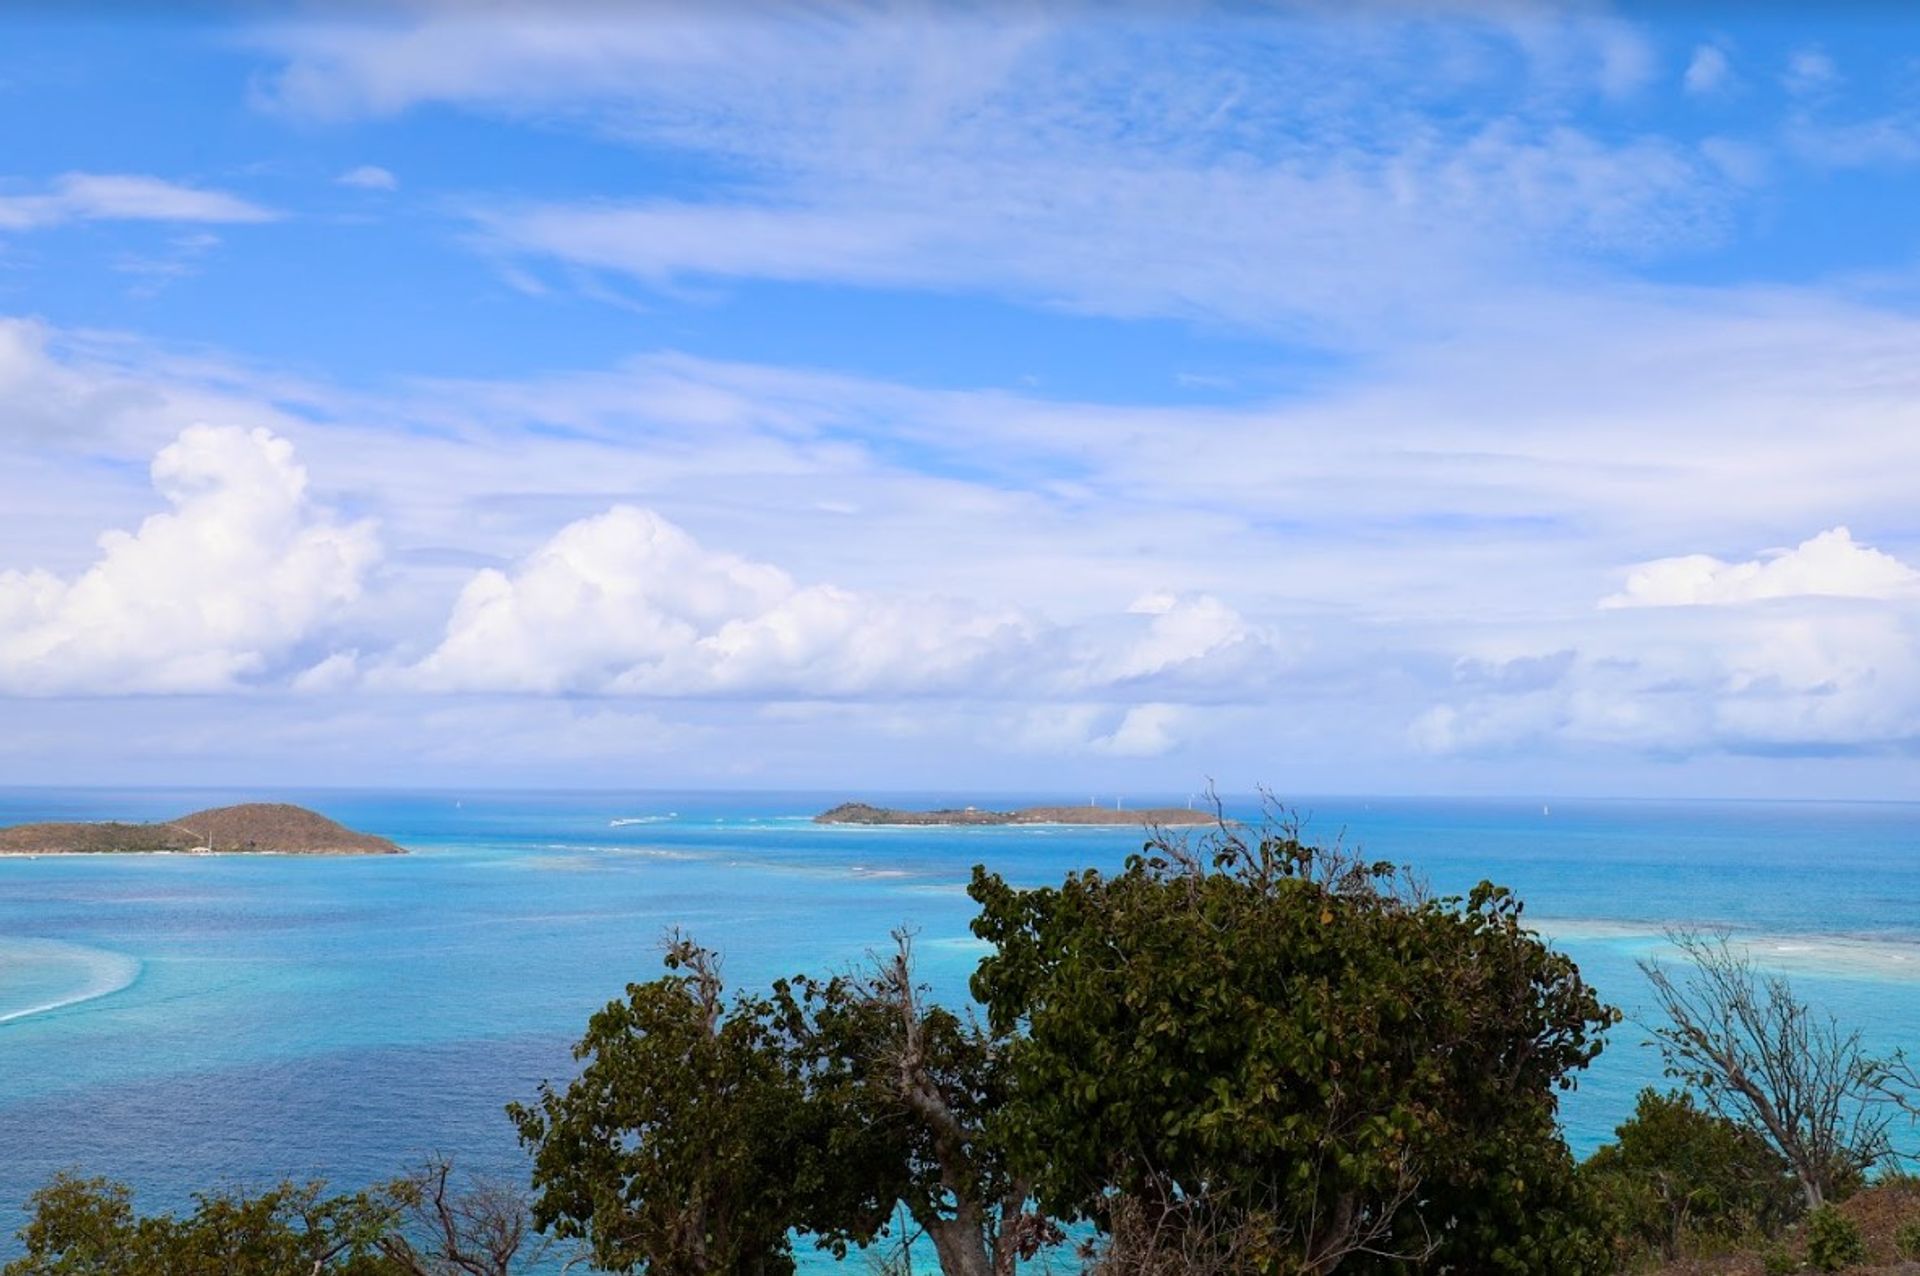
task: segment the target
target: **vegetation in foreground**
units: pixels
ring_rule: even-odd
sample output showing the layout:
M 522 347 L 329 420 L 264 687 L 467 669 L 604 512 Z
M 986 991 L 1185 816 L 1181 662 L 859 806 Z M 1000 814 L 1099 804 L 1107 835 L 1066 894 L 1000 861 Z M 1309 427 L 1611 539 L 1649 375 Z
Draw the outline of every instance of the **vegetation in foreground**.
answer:
M 578 1076 L 508 1110 L 533 1161 L 531 1193 L 462 1184 L 444 1162 L 371 1192 L 329 1197 L 319 1185 L 201 1198 L 187 1215 L 137 1216 L 126 1190 L 103 1180 L 57 1179 L 36 1195 L 10 1275 L 513 1276 L 557 1263 L 656 1276 L 780 1275 L 794 1270 L 795 1245 L 866 1254 L 886 1271 L 935 1265 L 948 1276 L 1009 1276 L 1027 1266 L 1120 1276 L 1371 1273 L 1725 1273 L 1853 1270 L 1920 1257 L 1920 1193 L 1887 1176 L 1892 1122 L 1914 1112 L 1915 1071 L 1903 1058 L 1881 1059 L 1718 936 L 1675 935 L 1685 967 L 1646 967 L 1664 1020 L 1653 1027 L 1679 1089 L 1646 1091 L 1614 1142 L 1577 1167 L 1557 1127 L 1558 1098 L 1597 1055 L 1618 1014 L 1524 924 L 1520 902 L 1489 883 L 1462 897 L 1434 897 L 1401 870 L 1307 843 L 1286 823 L 1252 832 L 1226 824 L 1198 843 L 1156 837 L 1118 873 L 1077 872 L 1058 886 L 1028 891 L 976 868 L 974 932 L 992 947 L 971 981 L 979 1017 L 933 1005 L 914 977 L 909 936 L 865 970 L 727 993 L 717 954 L 674 935 L 663 973 L 593 1015 L 577 1048 Z

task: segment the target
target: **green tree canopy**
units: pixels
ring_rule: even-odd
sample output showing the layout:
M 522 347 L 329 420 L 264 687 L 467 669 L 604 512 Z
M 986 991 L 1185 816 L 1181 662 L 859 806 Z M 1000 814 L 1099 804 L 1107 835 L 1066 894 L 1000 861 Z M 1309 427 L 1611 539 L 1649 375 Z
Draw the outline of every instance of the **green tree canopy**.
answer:
M 401 1206 L 382 1193 L 326 1196 L 321 1184 L 284 1184 L 259 1194 L 200 1195 L 191 1214 L 137 1216 L 129 1189 L 111 1181 L 60 1175 L 29 1200 L 30 1219 L 18 1236 L 25 1253 L 4 1267 L 4 1276 L 132 1276 L 135 1272 L 179 1276 L 408 1276 L 386 1260 L 380 1243 L 397 1221 Z
M 682 939 L 671 943 L 666 978 L 628 987 L 628 997 L 596 1013 L 576 1051 L 585 1068 L 564 1091 L 544 1086 L 537 1104 L 509 1109 L 535 1158 L 536 1222 L 559 1236 L 585 1240 L 600 1267 L 663 1276 L 791 1272 L 794 1230 L 841 1254 L 890 1232 L 900 1208 L 926 1234 L 949 1276 L 1002 1276 L 1055 1234 L 1027 1210 L 1028 1187 L 1008 1173 L 985 1126 L 1004 1101 L 1003 1047 L 976 1023 L 925 1001 L 902 934 L 897 952 L 865 974 L 778 981 L 767 995 L 725 998 L 714 954 Z
M 508 1108 L 523 1141 L 534 1154 L 535 1225 L 557 1236 L 587 1242 L 596 1267 L 617 1272 L 644 1270 L 655 1276 L 780 1276 L 794 1269 L 788 1232 L 801 1213 L 811 1159 L 797 1017 L 793 1005 L 742 997 L 729 1009 L 714 953 L 677 937 L 667 951 L 668 977 L 629 986 L 627 996 L 593 1015 L 574 1055 L 585 1064 L 578 1078 L 562 1092 L 543 1085 L 537 1103 Z
M 1614 1020 L 1566 957 L 1552 951 L 1521 923 L 1522 907 L 1506 890 L 1484 883 L 1465 898 L 1432 899 L 1392 868 L 1305 845 L 1291 827 L 1273 826 L 1252 837 L 1226 826 L 1197 847 L 1158 838 L 1114 876 L 1082 871 L 1057 888 L 1020 890 L 978 867 L 969 890 L 982 909 L 973 930 L 995 947 L 972 981 L 994 1032 L 1012 1036 L 1010 1097 L 998 1120 L 1014 1165 L 1032 1175 L 1040 1204 L 1052 1214 L 1109 1223 L 1117 1200 L 1159 1211 L 1155 1235 L 1198 1222 L 1271 1271 L 1402 1270 L 1411 1258 L 1478 1271 L 1575 1272 L 1593 1262 L 1592 1242 L 1579 1227 L 1572 1160 L 1556 1127 L 1557 1095 L 1601 1049 L 1601 1031 Z

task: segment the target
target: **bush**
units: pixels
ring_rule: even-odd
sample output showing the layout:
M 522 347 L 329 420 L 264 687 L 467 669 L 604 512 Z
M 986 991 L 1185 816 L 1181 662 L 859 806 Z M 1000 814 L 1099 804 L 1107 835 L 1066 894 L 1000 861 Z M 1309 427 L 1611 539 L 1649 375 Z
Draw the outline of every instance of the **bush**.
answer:
M 1896 1252 L 1901 1258 L 1909 1260 L 1920 1260 L 1920 1218 L 1915 1218 L 1902 1224 L 1896 1229 L 1893 1239 Z
M 1858 1226 L 1832 1206 L 1824 1206 L 1808 1215 L 1808 1261 L 1815 1269 L 1825 1272 L 1838 1272 L 1851 1265 L 1865 1262 L 1866 1247 Z
M 79 1276 L 83 1273 L 166 1273 L 186 1276 L 217 1272 L 225 1276 L 267 1276 L 295 1272 L 326 1276 L 395 1276 L 397 1269 L 387 1262 L 380 1243 L 396 1225 L 400 1209 L 382 1193 L 325 1198 L 322 1185 L 283 1184 L 259 1194 L 202 1195 L 187 1216 L 136 1214 L 130 1189 L 113 1181 L 58 1175 L 29 1200 L 30 1219 L 17 1235 L 24 1253 L 4 1267 L 4 1276 Z
M 1650 1088 L 1641 1092 L 1633 1117 L 1616 1129 L 1617 1142 L 1604 1146 L 1581 1167 L 1581 1176 L 1596 1206 L 1627 1257 L 1651 1251 L 1672 1259 L 1687 1235 L 1730 1238 L 1756 1231 L 1770 1236 L 1797 1214 L 1800 1198 L 1786 1164 L 1759 1135 L 1697 1105 L 1690 1093 L 1676 1091 L 1662 1094 Z
M 1791 1276 L 1801 1270 L 1801 1264 L 1783 1247 L 1776 1244 L 1768 1247 L 1762 1254 L 1762 1269 L 1765 1276 Z

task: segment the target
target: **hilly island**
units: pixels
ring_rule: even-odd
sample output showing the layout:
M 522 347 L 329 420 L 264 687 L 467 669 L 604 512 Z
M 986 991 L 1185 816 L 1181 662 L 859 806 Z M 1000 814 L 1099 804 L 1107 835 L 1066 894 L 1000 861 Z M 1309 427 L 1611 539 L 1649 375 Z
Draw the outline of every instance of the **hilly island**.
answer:
M 172 820 L 147 823 L 105 822 L 42 822 L 0 828 L 0 855 L 36 855 L 138 853 L 191 853 L 309 855 L 328 856 L 405 854 L 403 848 L 387 839 L 354 831 L 312 810 L 285 803 L 249 803 L 197 811 Z
M 1092 805 L 1028 807 L 1008 812 L 971 807 L 917 811 L 879 807 L 859 802 L 846 802 L 815 816 L 814 823 L 850 825 L 993 826 L 1051 824 L 1099 826 L 1158 827 L 1213 825 L 1220 819 L 1213 811 L 1176 807 L 1146 808 L 1129 810 Z

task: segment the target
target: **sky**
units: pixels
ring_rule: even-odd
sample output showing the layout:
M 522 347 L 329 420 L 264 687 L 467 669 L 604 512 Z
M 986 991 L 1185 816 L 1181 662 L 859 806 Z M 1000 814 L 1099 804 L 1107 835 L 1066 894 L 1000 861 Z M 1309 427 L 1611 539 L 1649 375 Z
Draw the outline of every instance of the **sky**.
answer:
M 1920 799 L 1920 19 L 1891 6 L 1261 5 L 623 5 L 580 3 L 11 6 L 0 19 L 0 773 L 14 784 L 367 785 L 1187 793 L 1211 781 L 1229 792 Z

